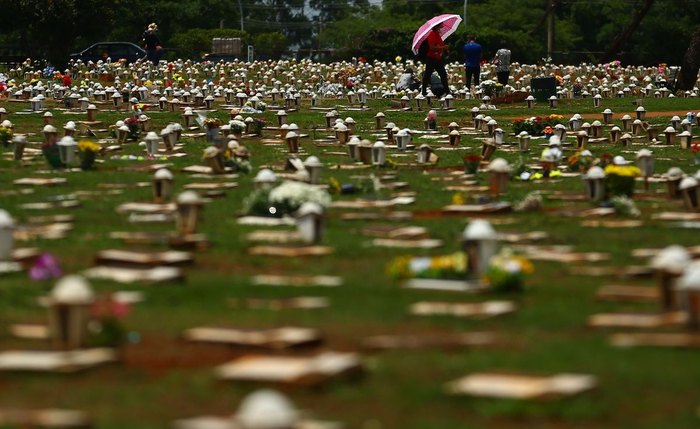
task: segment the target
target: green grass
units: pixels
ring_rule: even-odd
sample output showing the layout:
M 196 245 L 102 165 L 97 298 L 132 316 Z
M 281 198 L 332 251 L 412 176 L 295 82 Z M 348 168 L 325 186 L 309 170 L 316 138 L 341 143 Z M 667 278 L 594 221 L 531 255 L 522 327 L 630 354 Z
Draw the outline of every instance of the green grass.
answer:
M 339 381 L 319 389 L 286 391 L 297 405 L 322 418 L 345 422 L 348 427 L 377 428 L 645 428 L 697 428 L 697 383 L 700 371 L 694 351 L 645 349 L 619 350 L 607 345 L 608 332 L 585 327 L 588 315 L 606 311 L 653 311 L 652 305 L 616 305 L 594 301 L 595 290 L 613 279 L 572 276 L 563 264 L 538 262 L 524 294 L 504 297 L 516 301 L 519 309 L 513 315 L 487 320 L 408 316 L 407 305 L 420 300 L 476 301 L 505 298 L 498 295 L 477 296 L 404 290 L 384 273 L 387 264 L 396 256 L 407 254 L 442 254 L 459 250 L 459 238 L 469 218 L 448 217 L 405 222 L 428 227 L 432 237 L 444 239 L 445 247 L 430 252 L 372 248 L 359 232 L 367 222 L 339 220 L 339 209 L 330 210 L 325 243 L 335 248 L 334 256 L 292 259 L 247 256 L 245 234 L 252 229 L 235 223 L 244 198 L 252 189 L 252 175 L 237 178 L 240 186 L 206 206 L 202 228 L 213 244 L 210 250 L 196 254 L 196 264 L 187 270 L 187 280 L 181 284 L 123 286 L 101 281 L 92 282 L 97 291 L 143 290 L 147 301 L 134 307 L 125 324 L 141 335 L 142 343 L 127 346 L 133 352 L 151 354 L 153 360 L 172 364 L 171 369 L 134 365 L 115 365 L 72 376 L 12 374 L 0 376 L 0 407 L 65 407 L 89 410 L 99 428 L 163 428 L 173 419 L 209 413 L 229 414 L 254 386 L 219 382 L 213 378 L 212 364 L 190 366 L 174 364 L 180 346 L 183 359 L 196 350 L 177 339 L 182 330 L 200 324 L 223 324 L 245 327 L 268 327 L 288 324 L 320 328 L 331 348 L 356 349 L 366 335 L 396 332 L 495 331 L 505 339 L 505 347 L 448 352 L 434 351 L 401 351 L 366 355 L 367 374 L 359 380 Z M 150 188 L 127 189 L 123 194 L 88 198 L 79 209 L 32 212 L 19 208 L 20 204 L 44 200 L 80 190 L 96 190 L 98 184 L 150 181 L 151 173 L 128 170 L 151 162 L 110 159 L 110 154 L 95 172 L 54 172 L 47 175 L 69 178 L 64 186 L 34 188 L 33 194 L 0 196 L 0 205 L 21 222 L 33 214 L 72 213 L 77 218 L 67 240 L 39 240 L 18 245 L 37 246 L 58 256 L 66 273 L 89 268 L 97 250 L 125 246 L 107 236 L 110 231 L 139 231 L 173 229 L 172 225 L 133 224 L 113 209 L 122 202 L 150 200 Z M 568 244 L 580 251 L 610 252 L 614 266 L 640 262 L 630 256 L 631 248 L 697 244 L 693 232 L 649 219 L 655 210 L 684 210 L 679 201 L 660 200 L 638 201 L 646 227 L 630 229 L 584 228 L 579 218 L 558 216 L 556 209 L 587 209 L 589 204 L 545 200 L 545 212 L 504 215 L 518 222 L 496 227 L 497 231 L 548 231 L 547 244 Z M 601 383 L 597 391 L 561 401 L 525 402 L 448 397 L 441 392 L 443 383 L 475 371 L 499 370 L 530 373 L 577 372 L 595 374 Z M 44 312 L 34 301 L 53 285 L 33 282 L 23 274 L 0 277 L 0 348 L 39 346 L 11 339 L 5 328 L 10 323 L 44 320 Z M 443 182 L 430 181 L 431 168 L 406 167 L 397 169 L 398 180 L 407 181 L 418 194 L 416 203 L 400 210 L 438 210 L 451 201 L 454 192 L 445 191 Z M 319 311 L 279 311 L 232 309 L 226 305 L 227 298 L 277 298 L 301 295 L 327 295 L 333 306 Z M 343 287 L 296 289 L 251 286 L 249 276 L 262 273 L 327 274 L 343 276 Z M 618 117 L 635 111 L 630 99 L 610 99 L 597 109 L 590 100 L 562 101 L 556 111 L 567 118 L 578 111 L 587 120 L 602 119 L 601 111 L 609 106 Z M 580 178 L 511 184 L 504 200 L 517 201 L 533 190 L 584 191 Z M 334 177 L 345 184 L 368 170 L 340 170 L 333 167 L 347 162 L 347 157 L 325 154 L 307 139 L 301 145 L 325 163 L 324 180 Z M 654 147 L 657 173 L 676 165 L 694 174 L 694 156 L 675 147 Z M 35 172 L 46 168 L 43 160 L 24 166 L 2 158 L 0 169 L 4 189 L 12 189 L 13 179 L 43 175 Z M 196 180 L 178 171 L 184 166 L 199 163 L 204 141 L 186 141 L 187 157 L 172 159 L 176 189 Z M 282 165 L 284 153 L 255 139 L 244 139 L 255 165 Z M 371 99 L 369 112 L 340 112 L 358 121 L 358 135 L 372 139 L 375 111 L 389 109 L 389 101 Z M 513 118 L 552 113 L 545 105 L 529 110 L 517 104 L 489 113 L 508 131 Z M 687 111 L 698 107 L 694 99 L 644 99 L 647 111 Z M 463 154 L 480 150 L 480 141 L 466 137 L 463 151 L 439 151 L 441 167 L 461 168 Z M 453 120 L 466 125 L 476 101 L 458 101 L 456 112 L 438 112 L 441 129 Z M 288 116 L 306 132 L 325 123 L 323 112 L 303 109 Z M 421 128 L 425 112 L 387 112 L 387 119 L 402 127 Z M 39 115 L 9 115 L 18 133 L 38 133 L 41 128 Z M 174 113 L 149 112 L 157 130 L 181 117 Z M 593 154 L 633 155 L 611 145 L 592 145 Z M 108 124 L 124 118 L 125 113 L 101 112 L 98 118 Z M 55 125 L 83 117 L 54 111 Z M 141 154 L 138 146 L 129 143 L 121 154 Z M 670 114 L 649 119 L 653 124 L 666 125 Z M 499 153 L 511 162 L 518 161 L 518 153 Z M 14 113 L 24 105 L 0 102 Z M 274 111 L 262 115 L 274 124 Z M 226 119 L 229 112 L 219 111 L 214 115 Z M 538 157 L 535 143 L 529 157 Z M 652 285 L 649 279 L 633 283 Z M 329 133 L 317 129 L 318 138 Z

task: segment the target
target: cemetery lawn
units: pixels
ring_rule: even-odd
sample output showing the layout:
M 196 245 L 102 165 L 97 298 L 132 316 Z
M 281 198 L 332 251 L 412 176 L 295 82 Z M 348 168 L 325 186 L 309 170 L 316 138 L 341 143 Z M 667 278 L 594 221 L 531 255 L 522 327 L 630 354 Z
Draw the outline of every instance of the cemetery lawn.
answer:
M 655 312 L 658 305 L 609 303 L 595 300 L 597 288 L 612 284 L 654 286 L 654 279 L 619 279 L 571 274 L 571 266 L 610 266 L 645 265 L 647 260 L 632 257 L 632 249 L 697 244 L 696 231 L 651 218 L 660 211 L 686 211 L 681 200 L 666 199 L 664 183 L 652 183 L 647 193 L 637 181 L 636 195 L 654 195 L 659 198 L 635 198 L 644 226 L 636 228 L 584 227 L 580 217 L 568 216 L 595 207 L 588 202 L 547 199 L 552 192 L 584 193 L 581 177 L 525 182 L 512 179 L 503 200 L 515 203 L 536 189 L 544 194 L 544 211 L 489 216 L 498 232 L 546 231 L 549 237 L 539 244 L 572 246 L 576 252 L 608 252 L 610 261 L 590 263 L 535 262 L 535 271 L 522 294 L 469 294 L 407 290 L 386 274 L 386 267 L 396 256 L 449 254 L 459 250 L 461 233 L 471 217 L 439 215 L 456 195 L 433 177 L 462 169 L 462 156 L 480 152 L 481 140 L 463 135 L 461 151 L 438 151 L 439 166 L 346 170 L 336 166 L 349 164 L 347 156 L 323 154 L 346 149 L 313 146 L 312 139 L 326 136 L 324 113 L 306 108 L 288 115 L 310 137 L 300 140 L 305 153 L 321 158 L 323 183 L 332 177 L 343 183 L 359 183 L 358 175 L 393 173 L 416 194 L 416 203 L 395 209 L 415 213 L 409 221 L 351 221 L 340 219 L 341 213 L 361 210 L 329 209 L 324 244 L 335 249 L 331 256 L 288 258 L 248 256 L 246 234 L 261 227 L 241 226 L 236 221 L 259 166 L 281 166 L 286 159 L 285 145 L 267 146 L 254 137 L 241 140 L 252 154 L 253 173 L 233 179 L 195 179 L 180 169 L 201 162 L 205 141 L 185 139 L 186 157 L 170 159 L 177 194 L 185 184 L 197 181 L 236 181 L 239 186 L 206 205 L 200 231 L 210 239 L 211 248 L 195 253 L 195 265 L 185 268 L 186 280 L 180 283 L 121 285 L 105 281 L 90 281 L 96 291 L 143 290 L 145 301 L 133 306 L 124 323 L 133 334 L 123 350 L 124 362 L 72 375 L 0 374 L 0 408 L 66 408 L 87 410 L 99 429 L 166 428 L 171 420 L 206 414 L 232 414 L 243 397 L 259 385 L 216 381 L 212 368 L 243 354 L 232 347 L 190 344 L 180 338 L 184 329 L 205 325 L 256 328 L 296 326 L 317 328 L 324 335 L 324 348 L 357 352 L 366 336 L 382 334 L 432 334 L 480 331 L 495 332 L 503 342 L 497 347 L 445 351 L 437 350 L 362 352 L 366 371 L 360 378 L 336 380 L 317 389 L 291 388 L 285 390 L 295 404 L 320 419 L 343 422 L 348 428 L 581 428 L 695 428 L 698 424 L 700 367 L 695 350 L 642 348 L 616 349 L 607 343 L 612 330 L 587 328 L 587 317 L 598 312 Z M 124 202 L 151 201 L 151 187 L 126 189 L 122 194 L 93 196 L 81 200 L 79 209 L 23 210 L 21 204 L 59 199 L 78 191 L 103 189 L 99 184 L 150 182 L 153 173 L 145 168 L 155 161 L 112 159 L 112 155 L 142 155 L 143 149 L 130 142 L 123 151 L 107 153 L 95 171 L 38 173 L 48 168 L 43 158 L 21 165 L 4 155 L 0 161 L 2 190 L 33 189 L 32 194 L 0 194 L 0 205 L 22 225 L 32 215 L 73 214 L 76 220 L 66 239 L 16 242 L 16 247 L 38 247 L 57 256 L 66 274 L 91 268 L 96 251 L 128 246 L 108 236 L 112 231 L 172 231 L 175 225 L 132 223 L 114 208 Z M 569 399 L 537 401 L 509 401 L 446 396 L 443 384 L 473 372 L 495 370 L 546 375 L 561 372 L 593 374 L 600 384 L 595 390 Z M 49 291 L 55 282 L 35 282 L 22 273 L 0 276 L 0 349 L 41 348 L 47 345 L 13 339 L 7 329 L 11 323 L 44 322 L 46 313 L 35 300 Z M 591 100 L 562 100 L 555 111 L 541 104 L 531 111 L 518 104 L 487 112 L 509 134 L 513 118 L 559 113 L 567 120 L 577 112 L 587 121 L 602 120 L 602 109 L 611 108 L 618 126 L 623 113 L 635 114 L 630 99 L 607 99 L 596 109 Z M 513 314 L 480 320 L 443 316 L 409 316 L 408 305 L 420 301 L 477 302 L 487 300 L 513 300 L 518 308 Z M 444 246 L 431 251 L 371 247 L 371 238 L 359 234 L 363 227 L 379 223 L 426 226 L 432 238 L 444 240 Z M 281 298 L 299 296 L 328 296 L 331 307 L 318 310 L 259 310 L 233 308 L 227 304 L 232 298 Z M 252 285 L 251 276 L 261 274 L 342 276 L 344 284 L 339 287 L 272 287 Z M 673 115 L 697 109 L 697 99 L 644 99 L 650 122 L 664 129 Z M 677 147 L 653 146 L 657 174 L 677 165 L 690 175 L 696 171 L 694 154 Z M 342 118 L 352 116 L 358 124 L 357 134 L 374 142 L 374 113 L 390 109 L 388 100 L 371 100 L 367 112 L 339 110 Z M 471 124 L 469 111 L 477 102 L 457 100 L 455 112 L 438 111 L 438 129 L 445 131 L 448 123 Z M 17 133 L 36 133 L 29 142 L 41 141 L 41 115 L 9 115 Z M 422 130 L 425 112 L 386 112 L 387 122 Z M 65 177 L 68 183 L 52 187 L 18 187 L 12 181 L 26 177 Z M 605 152 L 631 160 L 642 145 L 626 149 L 610 144 L 591 144 L 590 149 L 596 157 Z M 177 113 L 148 111 L 156 131 L 181 118 Z M 66 121 L 84 117 L 54 110 L 54 125 L 60 130 Z M 99 112 L 98 119 L 109 125 L 125 117 L 125 112 Z M 534 140 L 524 162 L 536 163 L 543 140 Z M 498 151 L 495 156 L 517 163 L 520 153 Z M 389 158 L 402 163 L 414 160 L 414 152 L 404 158 L 389 150 Z M 275 125 L 275 110 L 259 115 Z M 25 105 L 0 102 L 12 113 Z M 228 121 L 228 111 L 221 109 L 212 115 Z M 334 201 L 369 196 L 354 195 L 333 196 Z M 264 131 L 264 138 L 274 138 L 275 131 Z M 464 193 L 462 198 L 471 203 L 473 195 Z M 485 171 L 477 179 L 486 184 Z

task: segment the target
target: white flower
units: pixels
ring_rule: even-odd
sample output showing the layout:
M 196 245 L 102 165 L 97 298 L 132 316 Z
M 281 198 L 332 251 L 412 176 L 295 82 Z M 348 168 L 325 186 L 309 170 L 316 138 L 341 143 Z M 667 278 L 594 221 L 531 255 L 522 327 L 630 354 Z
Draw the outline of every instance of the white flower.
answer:
M 230 127 L 233 132 L 242 132 L 245 128 L 245 124 L 243 121 L 237 120 L 233 120 L 229 122 Z
M 331 202 L 330 195 L 325 191 L 314 186 L 300 182 L 286 181 L 271 191 L 269 197 L 270 203 L 286 203 L 293 207 L 298 207 L 307 202 L 313 202 L 327 208 Z

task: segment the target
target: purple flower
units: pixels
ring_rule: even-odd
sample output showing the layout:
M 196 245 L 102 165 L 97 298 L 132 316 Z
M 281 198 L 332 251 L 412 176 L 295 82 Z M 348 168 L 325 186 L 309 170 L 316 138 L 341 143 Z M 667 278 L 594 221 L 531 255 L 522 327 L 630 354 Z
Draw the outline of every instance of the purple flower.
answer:
M 29 272 L 30 278 L 35 281 L 48 280 L 62 276 L 63 273 L 56 259 L 53 254 L 46 252 L 39 256 Z

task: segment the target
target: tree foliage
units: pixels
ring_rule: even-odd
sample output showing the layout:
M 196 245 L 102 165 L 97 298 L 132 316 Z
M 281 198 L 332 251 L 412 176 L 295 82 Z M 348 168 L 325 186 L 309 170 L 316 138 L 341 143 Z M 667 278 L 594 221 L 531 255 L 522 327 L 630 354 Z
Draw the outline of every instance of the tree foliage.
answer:
M 81 49 L 93 43 L 106 40 L 140 42 L 143 31 L 150 21 L 158 23 L 165 47 L 182 56 L 196 56 L 210 49 L 210 33 L 202 32 L 221 28 L 225 30 L 241 30 L 241 19 L 249 41 L 263 43 L 256 50 L 273 56 L 301 48 L 333 49 L 339 59 L 362 55 L 370 59 L 392 59 L 397 55 L 410 56 L 410 43 L 416 29 L 431 16 L 443 13 L 463 14 L 464 0 L 383 0 L 381 6 L 368 0 L 113 0 L 0 0 L 4 20 L 0 30 L 0 45 L 12 45 L 31 56 L 46 58 L 55 62 L 65 61 L 67 54 Z M 460 59 L 460 48 L 469 32 L 476 34 L 484 49 L 484 57 L 490 57 L 503 43 L 512 50 L 514 61 L 535 62 L 546 55 L 547 19 L 547 4 L 554 4 L 555 27 L 554 60 L 562 62 L 599 61 L 608 53 L 607 58 L 635 64 L 681 63 L 696 25 L 700 20 L 700 0 L 468 0 L 467 21 L 447 42 L 452 46 L 449 59 Z M 647 6 L 647 14 L 638 14 Z M 637 26 L 633 20 L 640 16 Z M 623 32 L 625 37 L 616 39 Z
M 251 37 L 247 32 L 233 29 L 191 29 L 180 33 L 179 33 L 170 38 L 169 42 L 171 47 L 176 47 L 176 56 L 183 58 L 191 58 L 196 59 L 200 58 L 206 53 L 211 52 L 213 38 L 242 38 L 242 47 L 250 43 Z
M 286 51 L 287 45 L 286 37 L 282 34 L 277 32 L 260 33 L 254 37 L 254 45 L 258 55 L 267 58 L 278 58 Z

